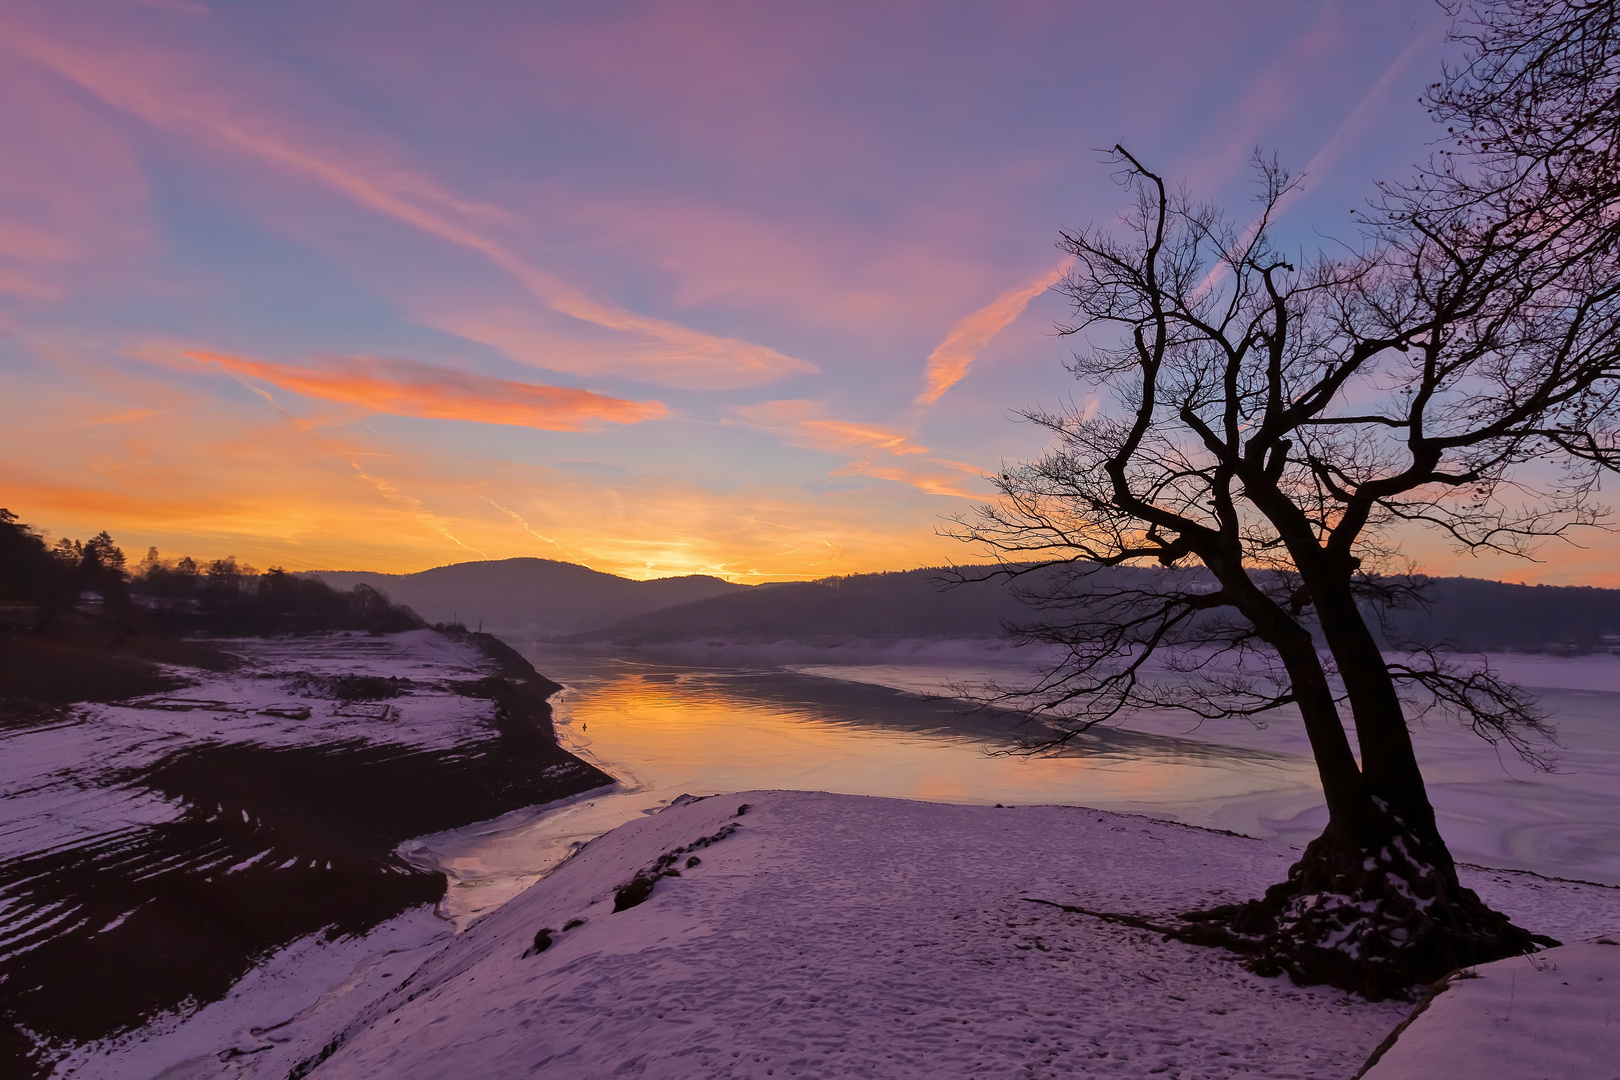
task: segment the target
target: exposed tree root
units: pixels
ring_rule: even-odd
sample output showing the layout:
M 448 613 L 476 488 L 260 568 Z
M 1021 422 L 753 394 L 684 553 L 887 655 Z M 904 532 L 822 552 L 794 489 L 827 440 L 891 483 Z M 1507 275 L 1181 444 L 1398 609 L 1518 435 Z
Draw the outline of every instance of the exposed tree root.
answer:
M 1311 843 L 1284 881 L 1271 887 L 1261 899 L 1184 914 L 1178 922 L 1159 922 L 1126 913 L 1105 912 L 1029 897 L 1022 899 L 1198 945 L 1220 946 L 1247 957 L 1246 966 L 1265 977 L 1286 974 L 1299 985 L 1327 984 L 1372 999 L 1409 998 L 1455 970 L 1558 945 L 1559 941 L 1521 929 L 1458 883 L 1450 859 L 1430 860 L 1411 850 L 1422 842 L 1397 832 L 1373 851 L 1326 834 Z
M 1421 841 L 1401 828 L 1376 847 L 1348 843 L 1329 833 L 1312 842 L 1284 881 L 1268 889 L 1262 899 L 1185 914 L 1176 938 L 1222 945 L 1249 956 L 1248 967 L 1262 975 L 1288 974 L 1298 985 L 1327 984 L 1373 999 L 1403 998 L 1457 969 L 1528 953 L 1559 942 L 1520 928 L 1459 884 L 1449 857 L 1429 858 Z

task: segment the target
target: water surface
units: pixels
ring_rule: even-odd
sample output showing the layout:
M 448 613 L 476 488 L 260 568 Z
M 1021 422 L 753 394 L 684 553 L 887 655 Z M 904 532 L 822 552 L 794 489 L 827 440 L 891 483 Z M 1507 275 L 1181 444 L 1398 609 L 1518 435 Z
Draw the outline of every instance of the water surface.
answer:
M 1093 730 L 1063 752 L 1030 757 L 1005 752 L 1029 729 L 1014 716 L 966 712 L 960 702 L 940 698 L 955 684 L 1016 679 L 1030 664 L 1003 648 L 976 654 L 957 643 L 940 655 L 844 655 L 836 662 L 702 664 L 635 654 L 601 655 L 534 645 L 524 651 L 538 669 L 568 688 L 554 700 L 560 740 L 622 781 L 617 790 L 586 796 L 567 806 L 535 808 L 470 830 L 423 839 L 420 858 L 445 870 L 453 879 L 445 911 L 462 923 L 525 888 L 575 844 L 684 794 L 706 795 L 764 787 L 967 803 L 1067 804 L 1141 813 L 1301 846 L 1320 832 L 1327 815 L 1298 715 L 1282 709 L 1259 726 L 1244 720 L 1199 723 L 1181 714 L 1136 714 L 1117 727 Z M 1620 658 L 1596 657 L 1570 661 L 1506 658 L 1512 675 L 1537 689 L 1561 731 L 1554 772 L 1540 772 L 1448 721 L 1417 721 L 1413 733 L 1443 831 L 1461 861 L 1620 884 L 1620 691 Z

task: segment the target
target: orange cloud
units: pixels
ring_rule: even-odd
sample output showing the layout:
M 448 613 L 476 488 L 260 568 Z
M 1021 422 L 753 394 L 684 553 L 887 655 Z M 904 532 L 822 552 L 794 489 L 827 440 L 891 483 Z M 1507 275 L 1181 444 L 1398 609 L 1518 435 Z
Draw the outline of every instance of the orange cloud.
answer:
M 851 457 L 850 463 L 832 471 L 829 475 L 840 476 L 864 475 L 906 484 L 926 493 L 981 500 L 987 492 L 964 485 L 964 477 L 979 477 L 982 470 L 964 463 L 931 455 L 928 447 L 912 442 L 908 433 L 885 425 L 860 423 L 824 418 L 818 403 L 800 400 L 766 402 L 734 409 L 733 413 L 749 424 L 774 431 L 791 444 Z
M 820 403 L 804 400 L 776 400 L 736 408 L 731 411 L 747 423 L 780 433 L 795 445 L 836 453 L 866 450 L 876 450 L 900 455 L 927 454 L 928 448 L 911 442 L 907 433 L 884 425 L 856 423 L 822 418 Z
M 1025 284 L 1002 294 L 989 304 L 958 321 L 927 359 L 927 386 L 916 400 L 918 404 L 932 404 L 963 378 L 980 351 L 998 334 L 1020 316 L 1034 297 L 1047 290 L 1067 272 L 1069 262 L 1065 262 Z
M 71 442 L 47 460 L 7 452 L 1 478 L 5 504 L 32 525 L 80 539 L 106 527 L 129 553 L 154 545 L 167 555 L 237 556 L 259 566 L 410 571 L 457 561 L 527 555 L 566 559 L 635 578 L 706 572 L 745 582 L 937 564 L 957 555 L 954 544 L 916 527 L 917 502 L 891 488 L 812 495 L 794 484 L 756 484 L 718 490 L 667 475 L 589 474 L 520 462 L 458 458 L 427 438 L 402 442 L 366 428 L 353 429 L 354 438 L 329 437 L 291 421 L 266 423 L 238 401 L 209 411 L 198 426 L 180 427 L 173 413 L 131 423 L 129 431 L 108 426 L 76 427 Z M 71 420 L 58 411 L 45 426 L 0 428 L 0 451 L 36 444 Z
M 353 357 L 329 360 L 324 371 L 209 353 L 187 352 L 185 358 L 250 378 L 262 380 L 305 397 L 358 406 L 376 412 L 424 418 L 461 420 L 562 431 L 581 431 L 596 422 L 634 423 L 664 415 L 666 410 L 660 402 L 637 402 L 604 396 L 587 390 L 537 385 L 468 374 L 406 361 Z
M 863 475 L 903 483 L 929 494 L 984 501 L 990 494 L 981 487 L 977 489 L 964 483 L 964 477 L 981 478 L 981 471 L 970 465 L 941 458 L 933 458 L 915 465 L 891 466 L 869 460 L 856 462 L 831 472 L 833 476 Z
M 739 386 L 819 371 L 814 364 L 762 345 L 704 332 L 598 300 L 536 265 L 486 231 L 489 220 L 503 221 L 507 216 L 497 208 L 463 201 L 425 177 L 389 161 L 379 151 L 345 153 L 291 128 L 286 119 L 237 102 L 215 72 L 197 70 L 194 56 L 141 49 L 126 40 L 99 49 L 82 38 L 69 41 L 37 33 L 13 21 L 5 30 L 8 46 L 116 106 L 160 128 L 183 133 L 309 179 L 368 209 L 448 243 L 481 254 L 538 299 L 565 316 L 637 338 L 637 345 L 654 347 L 634 365 L 644 377 L 646 367 L 662 364 L 677 369 L 688 362 L 732 370 Z M 613 372 L 613 359 L 625 350 L 608 350 L 598 356 L 593 372 Z
M 924 453 L 896 455 L 882 446 L 906 434 L 876 425 L 828 423 L 788 430 L 792 420 L 828 421 L 812 402 L 772 402 L 761 412 L 785 441 L 847 447 L 832 475 L 866 475 L 896 482 L 810 492 L 795 478 L 711 485 L 682 478 L 680 465 L 651 455 L 625 461 L 629 469 L 580 471 L 570 462 L 541 463 L 484 456 L 456 430 L 440 424 L 315 426 L 237 397 L 204 394 L 198 380 L 154 379 L 151 366 L 88 361 L 54 392 L 37 393 L 0 423 L 0 502 L 37 527 L 83 539 L 106 527 L 134 555 L 155 544 L 165 555 L 237 556 L 259 566 L 407 571 L 458 561 L 527 555 L 563 559 L 638 578 L 700 572 L 750 582 L 912 567 L 975 558 L 977 553 L 926 528 L 944 509 L 939 496 L 971 496 L 973 468 Z M 1459 558 L 1430 534 L 1417 534 L 1409 546 L 1426 571 L 1564 583 L 1615 584 L 1620 538 L 1595 533 L 1586 552 L 1550 546 L 1544 564 Z M 579 435 L 525 434 L 544 457 L 597 452 L 578 446 Z

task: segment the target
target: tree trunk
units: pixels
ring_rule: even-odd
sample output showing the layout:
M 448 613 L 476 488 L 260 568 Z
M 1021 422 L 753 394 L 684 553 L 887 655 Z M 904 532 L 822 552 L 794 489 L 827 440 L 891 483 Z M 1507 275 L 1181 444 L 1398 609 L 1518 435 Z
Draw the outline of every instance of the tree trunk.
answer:
M 1363 758 L 1358 769 L 1313 637 L 1295 618 L 1257 588 L 1238 560 L 1205 559 L 1262 639 L 1276 649 L 1287 671 L 1312 746 L 1329 811 L 1329 823 L 1280 882 L 1255 901 L 1187 914 L 1175 934 L 1185 940 L 1224 945 L 1249 956 L 1251 969 L 1266 975 L 1286 973 L 1301 984 L 1328 983 L 1375 999 L 1408 995 L 1414 986 L 1435 981 L 1456 968 L 1534 951 L 1538 940 L 1460 885 L 1453 859 L 1439 833 L 1392 678 L 1349 588 L 1349 575 L 1331 576 L 1328 556 L 1312 541 L 1295 555 L 1346 686 Z
M 1457 968 L 1529 952 L 1552 939 L 1535 938 L 1460 885 L 1452 857 L 1437 829 L 1399 701 L 1381 654 L 1355 605 L 1346 580 L 1339 592 L 1319 580 L 1312 595 L 1349 692 L 1364 766 L 1358 769 L 1311 634 L 1256 590 L 1240 608 L 1284 661 L 1305 723 L 1329 807 L 1329 823 L 1280 882 L 1255 901 L 1186 914 L 1174 934 L 1184 940 L 1223 945 L 1250 956 L 1250 968 L 1266 976 L 1287 973 L 1300 984 L 1326 983 L 1376 999 L 1407 996 L 1414 986 L 1432 982 Z
M 1440 836 L 1407 726 L 1403 707 L 1381 651 L 1356 603 L 1348 579 L 1314 580 L 1327 574 L 1310 574 L 1305 579 L 1318 614 L 1323 635 L 1344 682 L 1361 752 L 1361 767 L 1369 792 L 1449 861 L 1450 857 Z
M 1322 666 L 1309 632 L 1294 623 L 1291 634 L 1278 627 L 1267 627 L 1276 637 L 1267 639 L 1277 650 L 1288 673 L 1319 774 L 1329 812 L 1330 830 L 1343 831 L 1346 837 L 1370 836 L 1370 826 L 1376 815 L 1364 777 L 1357 765 Z
M 1450 865 L 1450 856 L 1439 833 L 1406 724 L 1404 711 L 1380 650 L 1349 588 L 1356 562 L 1321 548 L 1309 520 L 1263 470 L 1248 469 L 1242 474 L 1246 494 L 1278 530 L 1316 610 L 1323 634 L 1345 685 L 1361 755 L 1361 769 L 1368 792 L 1436 850 L 1436 857 Z
M 1361 770 L 1357 765 L 1311 633 L 1254 584 L 1237 553 L 1223 559 L 1213 552 L 1199 556 L 1225 588 L 1237 598 L 1236 606 L 1264 641 L 1275 649 L 1284 666 L 1312 748 L 1330 818 L 1330 827 L 1350 837 L 1366 834 L 1376 810 Z

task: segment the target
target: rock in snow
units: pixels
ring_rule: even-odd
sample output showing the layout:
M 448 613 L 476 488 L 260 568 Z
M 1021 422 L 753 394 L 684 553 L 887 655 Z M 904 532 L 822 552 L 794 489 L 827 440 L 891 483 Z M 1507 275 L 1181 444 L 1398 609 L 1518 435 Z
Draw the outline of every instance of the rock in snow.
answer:
M 979 1075 L 1145 1077 L 1347 1077 L 1412 1008 L 1250 975 L 1235 957 L 1030 901 L 1155 917 L 1251 895 L 1282 876 L 1295 853 L 1273 844 L 1144 818 L 1079 808 L 958 806 L 816 793 L 751 792 L 687 802 L 605 834 L 520 896 L 425 953 L 365 1003 L 328 1001 L 298 1022 L 267 1015 L 254 1018 L 254 1052 L 193 1057 L 169 1076 L 313 1077 L 322 1080 L 543 1077 L 966 1077 Z M 1620 923 L 1620 890 L 1503 871 L 1465 870 L 1465 881 L 1524 925 L 1570 941 Z M 78 1076 L 135 1075 L 117 1047 L 109 1057 L 79 1057 Z M 615 893 L 638 876 L 656 878 L 647 899 L 615 912 Z M 159 1039 L 127 1048 L 145 1059 L 144 1076 L 166 1069 Z

